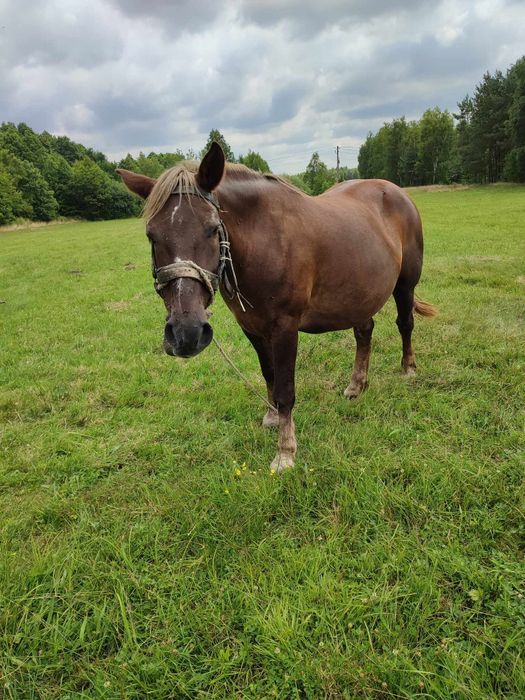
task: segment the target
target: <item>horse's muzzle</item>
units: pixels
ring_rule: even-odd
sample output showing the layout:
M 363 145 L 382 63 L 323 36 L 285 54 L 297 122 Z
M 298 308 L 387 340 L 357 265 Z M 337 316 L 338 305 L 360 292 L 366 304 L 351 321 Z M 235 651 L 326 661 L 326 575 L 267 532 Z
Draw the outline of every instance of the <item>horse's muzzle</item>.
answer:
M 201 322 L 196 320 L 192 321 L 168 321 L 165 327 L 164 336 L 164 349 L 167 355 L 188 358 L 197 355 L 209 345 L 213 337 L 213 330 L 210 324 L 206 322 Z

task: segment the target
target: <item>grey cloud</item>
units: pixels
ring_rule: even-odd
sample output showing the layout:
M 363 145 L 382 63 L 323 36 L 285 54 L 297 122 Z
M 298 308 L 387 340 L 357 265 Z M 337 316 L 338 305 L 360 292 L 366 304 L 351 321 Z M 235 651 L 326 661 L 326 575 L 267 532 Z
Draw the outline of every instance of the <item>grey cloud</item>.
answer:
M 333 111 L 336 104 L 342 118 L 352 122 L 369 120 L 370 126 L 364 126 L 363 136 L 369 128 L 376 128 L 377 123 L 404 115 L 411 118 L 420 116 L 425 109 L 436 106 L 452 110 L 467 91 L 471 92 L 493 59 L 492 45 L 504 40 L 502 28 L 487 24 L 474 19 L 466 25 L 462 34 L 448 44 L 440 43 L 434 36 L 426 35 L 418 41 L 397 41 L 377 46 L 373 54 L 365 58 L 357 71 L 344 71 L 344 76 L 333 90 L 318 97 L 314 105 L 318 111 Z
M 376 120 L 380 119 L 385 120 L 392 119 L 391 115 L 402 116 L 411 115 L 415 113 L 420 114 L 426 110 L 429 106 L 428 101 L 422 98 L 416 98 L 407 100 L 397 100 L 386 102 L 381 102 L 367 106 L 351 108 L 341 113 L 349 120 L 365 120 L 369 119 Z
M 445 46 L 433 37 L 425 37 L 422 41 L 415 43 L 396 43 L 385 48 L 381 53 L 381 59 L 386 63 L 397 61 L 402 63 L 405 68 L 405 74 L 416 76 L 419 80 L 424 79 L 432 80 L 447 77 L 478 75 L 479 66 L 489 61 L 491 52 L 489 42 L 498 42 L 498 29 L 489 28 L 476 24 L 470 26 L 465 37 L 462 36 Z
M 215 21 L 218 16 L 223 12 L 223 7 L 221 2 L 209 0 L 157 0 L 150 2 L 144 0 L 109 0 L 122 14 L 132 18 L 138 18 L 153 22 L 166 33 L 176 35 L 184 31 L 197 32 L 204 29 Z
M 274 121 L 286 121 L 295 115 L 299 109 L 302 100 L 305 95 L 311 91 L 312 87 L 311 82 L 306 80 L 300 81 L 298 80 L 293 83 L 276 90 L 272 97 L 271 114 Z
M 347 28 L 356 23 L 362 23 L 379 16 L 411 11 L 415 8 L 420 10 L 427 5 L 431 6 L 435 3 L 430 0 L 406 0 L 394 4 L 389 0 L 326 0 L 322 2 L 315 0 L 241 0 L 238 11 L 241 21 L 267 27 L 273 27 L 279 24 L 283 24 L 287 26 L 293 36 L 306 38 L 318 33 L 329 27 L 334 25 Z
M 4 61 L 8 61 L 10 65 L 47 65 L 63 63 L 89 68 L 118 58 L 122 51 L 123 43 L 120 37 L 113 31 L 111 12 L 98 4 L 73 3 L 68 12 L 64 11 L 63 4 L 56 2 L 38 2 L 20 3 L 10 2 L 2 18 L 2 27 L 0 53 Z
M 155 149 L 164 144 L 168 144 L 173 143 L 173 149 L 177 148 L 178 144 L 172 140 L 172 124 L 166 119 L 158 119 L 149 121 L 128 121 L 118 126 L 114 126 L 109 132 L 105 133 L 106 151 L 112 153 L 118 151 L 126 151 L 140 143 L 140 150 L 147 152 Z
M 95 125 L 97 129 L 114 128 L 126 123 L 131 120 L 134 124 L 148 123 L 162 120 L 165 116 L 165 108 L 160 99 L 156 100 L 150 96 L 146 96 L 138 94 L 128 94 L 121 96 L 102 95 L 86 105 L 93 111 L 95 118 Z
M 296 81 L 276 89 L 267 108 L 256 110 L 249 108 L 245 111 L 232 114 L 228 121 L 233 127 L 250 133 L 269 128 L 276 124 L 282 124 L 296 115 L 299 110 L 303 98 L 311 89 L 311 85 L 306 81 Z

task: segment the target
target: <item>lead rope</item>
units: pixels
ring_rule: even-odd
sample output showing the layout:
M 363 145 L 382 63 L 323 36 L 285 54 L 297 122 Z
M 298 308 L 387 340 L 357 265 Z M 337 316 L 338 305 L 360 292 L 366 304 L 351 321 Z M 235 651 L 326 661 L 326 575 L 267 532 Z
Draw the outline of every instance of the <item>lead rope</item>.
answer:
M 254 386 L 240 370 L 236 366 L 216 339 L 213 336 L 212 340 L 225 360 L 244 382 L 246 386 L 252 393 L 263 401 L 270 410 L 277 413 L 276 407 L 269 402 Z M 281 471 L 281 463 L 282 455 L 280 449 L 278 451 L 279 456 L 278 471 Z M 273 468 L 271 471 L 276 472 Z
M 219 242 L 220 250 L 220 265 L 218 275 L 222 280 L 227 291 L 231 299 L 236 296 L 243 312 L 245 313 L 246 309 L 243 303 L 243 299 L 250 308 L 254 308 L 252 304 L 240 291 L 235 270 L 231 256 L 230 243 L 225 225 L 221 218 L 221 237 Z M 228 271 L 225 270 L 228 265 L 232 280 L 228 280 Z
M 247 378 L 237 367 L 229 356 L 216 339 L 217 338 L 213 337 L 213 343 L 214 343 L 225 360 L 230 366 L 244 382 L 246 386 L 252 393 L 263 401 L 270 410 L 277 412 L 276 407 L 271 404 L 256 388 Z

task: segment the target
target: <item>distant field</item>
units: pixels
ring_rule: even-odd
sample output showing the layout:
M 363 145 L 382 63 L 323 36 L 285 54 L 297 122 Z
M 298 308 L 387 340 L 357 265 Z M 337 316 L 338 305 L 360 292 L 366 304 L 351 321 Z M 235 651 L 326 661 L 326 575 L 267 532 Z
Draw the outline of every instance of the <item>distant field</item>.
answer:
M 392 302 L 377 317 L 369 390 L 354 404 L 341 397 L 352 366 L 354 346 L 352 332 L 301 337 L 298 365 L 296 421 L 299 449 L 296 469 L 279 477 L 269 474 L 277 436 L 258 427 L 264 406 L 241 385 L 213 346 L 191 362 L 170 359 L 160 351 L 164 312 L 152 288 L 148 247 L 140 220 L 72 224 L 0 233 L 0 697 L 9 699 L 152 698 L 283 699 L 362 698 L 517 699 L 525 697 L 525 534 L 523 409 L 525 362 L 525 187 L 509 186 L 446 191 L 412 191 L 426 230 L 426 260 L 419 296 L 439 306 L 439 316 L 431 321 L 417 319 L 414 337 L 419 371 L 413 382 L 399 377 L 401 350 Z M 212 322 L 218 338 L 253 382 L 262 384 L 254 352 L 221 301 L 216 302 Z

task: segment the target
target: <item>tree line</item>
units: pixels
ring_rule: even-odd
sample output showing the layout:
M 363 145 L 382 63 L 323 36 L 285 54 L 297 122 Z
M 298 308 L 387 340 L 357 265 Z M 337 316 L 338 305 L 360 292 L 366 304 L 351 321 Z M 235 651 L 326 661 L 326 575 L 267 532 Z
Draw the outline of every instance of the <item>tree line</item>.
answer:
M 338 181 L 357 177 L 388 179 L 402 186 L 460 182 L 490 183 L 502 180 L 525 182 L 525 55 L 509 68 L 505 75 L 500 71 L 486 73 L 472 96 L 468 95 L 458 104 L 458 112 L 453 114 L 438 107 L 426 110 L 419 121 L 408 121 L 403 117 L 387 122 L 375 134 L 369 133 L 359 152 L 358 168 L 328 168 L 315 151 L 304 172 L 286 176 L 291 182 L 309 194 L 318 195 Z M 222 134 L 216 129 L 211 130 L 207 142 L 201 152 L 175 150 L 169 153 L 141 153 L 135 158 L 129 153 L 119 162 L 112 162 L 103 153 L 74 142 L 66 136 L 55 136 L 45 131 L 39 134 L 25 124 L 3 123 L 0 127 L 0 225 L 20 219 L 49 221 L 60 216 L 97 220 L 134 216 L 140 214 L 141 202 L 128 192 L 114 170 L 120 167 L 154 177 L 183 160 L 201 158 L 213 141 L 219 141 L 229 162 L 240 162 L 259 172 L 271 172 L 268 163 L 259 153 L 251 150 L 237 158 Z
M 207 142 L 199 154 L 192 150 L 184 153 L 179 149 L 169 153 L 141 153 L 136 157 L 128 154 L 118 162 L 112 162 L 103 153 L 76 143 L 66 136 L 55 136 L 47 132 L 37 133 L 26 124 L 3 123 L 0 127 L 0 225 L 23 219 L 42 221 L 50 221 L 59 217 L 68 217 L 97 220 L 129 217 L 140 214 L 141 201 L 126 190 L 116 173 L 116 168 L 120 167 L 155 178 L 165 170 L 184 160 L 193 160 L 204 155 L 213 141 L 219 141 L 228 161 L 241 163 L 258 172 L 271 172 L 268 163 L 258 152 L 251 150 L 237 158 L 222 134 L 216 129 L 211 130 Z M 310 194 L 318 194 L 337 180 L 352 176 L 349 169 L 329 170 L 315 152 L 304 173 L 290 176 L 290 180 Z
M 122 218 L 139 213 L 140 205 L 118 180 L 115 171 L 115 164 L 110 162 L 104 154 L 74 142 L 66 136 L 55 136 L 45 132 L 38 134 L 25 124 L 3 123 L 0 127 L 0 224 L 6 224 L 21 218 L 30 220 L 49 221 L 61 216 L 90 219 Z
M 50 221 L 59 217 L 68 217 L 97 220 L 129 217 L 139 215 L 141 208 L 141 201 L 128 191 L 116 173 L 116 168 L 121 167 L 156 178 L 165 170 L 184 160 L 194 160 L 199 156 L 193 150 L 183 153 L 179 148 L 172 153 L 141 153 L 136 157 L 128 154 L 118 162 L 112 162 L 103 153 L 76 143 L 66 136 L 55 136 L 47 132 L 37 133 L 24 123 L 16 124 L 7 122 L 0 125 L 0 225 L 23 219 L 42 221 Z M 249 151 L 246 156 L 240 156 L 238 160 L 255 170 L 270 171 L 267 163 L 257 152 Z M 230 161 L 236 160 L 231 149 L 219 131 L 212 130 L 201 156 L 213 140 L 220 140 Z
M 314 152 L 305 170 L 301 173 L 284 175 L 290 182 L 310 195 L 318 195 L 339 181 L 353 179 L 359 177 L 357 168 L 350 168 L 343 166 L 338 169 L 329 167 L 321 160 L 318 152 Z M 209 135 L 208 140 L 201 154 L 205 154 L 213 141 L 218 142 L 223 149 L 227 161 L 241 163 L 254 170 L 263 173 L 271 173 L 270 167 L 267 162 L 259 153 L 249 150 L 246 156 L 240 155 L 237 160 L 230 146 L 219 130 L 212 130 Z
M 525 183 L 525 55 L 509 68 L 505 75 L 500 71 L 486 73 L 472 96 L 468 95 L 458 104 L 458 112 L 452 114 L 437 107 L 426 110 L 419 121 L 408 121 L 403 117 L 387 122 L 375 134 L 369 133 L 359 152 L 358 167 L 361 178 L 383 178 L 404 186 L 459 182 L 478 183 L 490 183 L 504 180 Z

